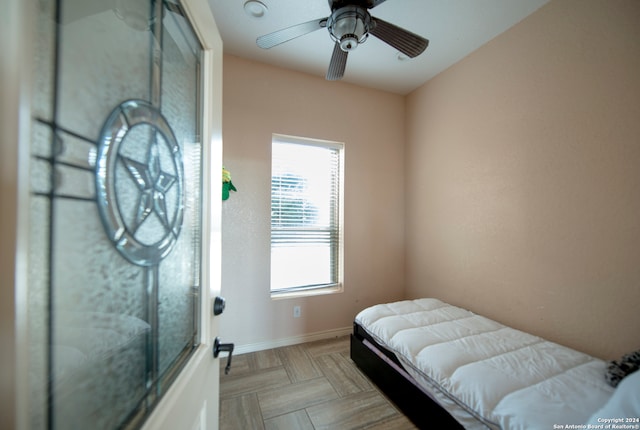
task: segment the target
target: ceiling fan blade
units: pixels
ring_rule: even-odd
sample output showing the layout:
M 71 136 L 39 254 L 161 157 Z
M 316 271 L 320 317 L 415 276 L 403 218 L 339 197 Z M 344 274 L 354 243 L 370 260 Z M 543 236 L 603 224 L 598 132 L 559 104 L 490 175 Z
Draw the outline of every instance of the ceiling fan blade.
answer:
M 422 37 L 397 26 L 380 19 L 372 17 L 373 25 L 370 33 L 401 52 L 411 58 L 418 56 L 427 48 L 429 41 Z
M 257 45 L 261 48 L 268 49 L 293 39 L 305 35 L 321 28 L 325 28 L 328 18 L 323 18 L 321 19 L 317 19 L 286 28 L 258 37 L 256 40 Z
M 348 52 L 341 50 L 339 43 L 335 43 L 330 63 L 329 68 L 326 75 L 326 80 L 334 81 L 339 80 L 343 77 L 347 62 Z
M 366 1 L 367 5 L 366 7 L 369 9 L 371 9 L 381 4 L 387 0 L 368 0 Z

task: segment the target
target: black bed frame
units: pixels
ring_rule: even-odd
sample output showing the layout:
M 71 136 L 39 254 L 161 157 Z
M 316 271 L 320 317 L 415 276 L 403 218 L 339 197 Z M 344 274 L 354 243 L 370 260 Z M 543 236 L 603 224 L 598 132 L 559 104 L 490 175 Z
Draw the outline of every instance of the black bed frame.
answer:
M 431 398 L 405 370 L 394 354 L 378 344 L 355 322 L 351 339 L 350 356 L 355 363 L 408 418 L 420 429 L 464 429 L 461 425 L 444 409 Z

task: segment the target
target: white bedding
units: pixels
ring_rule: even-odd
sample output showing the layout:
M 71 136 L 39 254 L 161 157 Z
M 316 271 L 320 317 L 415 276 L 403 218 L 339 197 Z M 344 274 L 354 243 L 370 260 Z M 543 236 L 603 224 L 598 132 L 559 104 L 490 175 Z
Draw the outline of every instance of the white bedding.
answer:
M 508 327 L 463 309 L 449 305 L 436 299 L 418 299 L 374 306 L 361 311 L 354 320 L 375 339 L 396 354 L 410 374 L 467 428 L 538 429 L 551 429 L 584 424 L 611 396 L 614 390 L 604 380 L 605 362 L 585 354 Z

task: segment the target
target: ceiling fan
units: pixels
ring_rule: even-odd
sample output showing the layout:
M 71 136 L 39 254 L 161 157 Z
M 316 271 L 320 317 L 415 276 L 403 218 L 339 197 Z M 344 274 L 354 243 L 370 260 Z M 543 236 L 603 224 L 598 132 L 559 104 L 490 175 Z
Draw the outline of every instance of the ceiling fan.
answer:
M 331 16 L 306 22 L 286 28 L 258 37 L 256 43 L 260 48 L 268 49 L 321 28 L 327 28 L 331 37 L 335 43 L 329 67 L 326 76 L 326 80 L 338 80 L 342 78 L 345 70 L 348 53 L 356 49 L 359 44 L 364 43 L 370 34 L 380 39 L 389 45 L 411 58 L 418 56 L 425 50 L 428 45 L 429 41 L 424 38 L 388 22 L 371 16 L 368 11 L 387 0 L 328 0 L 331 11 Z

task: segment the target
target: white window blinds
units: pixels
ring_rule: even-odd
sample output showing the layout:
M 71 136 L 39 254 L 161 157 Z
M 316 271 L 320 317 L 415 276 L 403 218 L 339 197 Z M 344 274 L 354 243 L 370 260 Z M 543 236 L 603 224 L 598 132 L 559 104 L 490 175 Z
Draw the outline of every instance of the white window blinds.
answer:
M 271 212 L 271 289 L 273 293 L 340 286 L 341 265 L 341 204 L 342 182 L 342 145 L 274 135 L 272 150 Z

